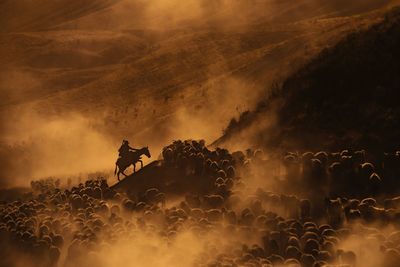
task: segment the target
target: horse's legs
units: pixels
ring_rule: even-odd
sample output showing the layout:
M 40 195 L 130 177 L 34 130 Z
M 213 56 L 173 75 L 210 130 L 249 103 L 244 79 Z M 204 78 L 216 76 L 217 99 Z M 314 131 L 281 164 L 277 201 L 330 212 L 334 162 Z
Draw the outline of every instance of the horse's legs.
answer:
M 120 180 L 120 171 L 118 171 L 117 176 L 119 182 Z
M 124 172 L 123 170 L 122 173 L 126 178 L 127 176 Z
M 134 171 L 133 171 L 135 174 L 136 170 L 136 166 L 134 162 L 133 165 Z
M 141 168 L 143 168 L 143 161 L 141 160 L 138 161 L 141 163 Z

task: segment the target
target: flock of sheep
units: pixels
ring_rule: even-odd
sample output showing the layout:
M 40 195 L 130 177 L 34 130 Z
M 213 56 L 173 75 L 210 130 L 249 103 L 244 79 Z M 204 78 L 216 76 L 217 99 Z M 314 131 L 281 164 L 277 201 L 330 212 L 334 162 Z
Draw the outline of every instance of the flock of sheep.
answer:
M 20 196 L 20 200 L 0 203 L 0 266 L 110 266 L 104 259 L 104 255 L 122 243 L 135 249 L 136 244 L 144 239 L 158 239 L 159 245 L 177 249 L 174 243 L 180 242 L 182 233 L 190 233 L 201 246 L 189 261 L 192 266 L 266 266 L 314 267 L 321 266 L 372 266 L 395 267 L 400 265 L 400 199 L 397 195 L 397 178 L 400 174 L 400 153 L 395 153 L 373 156 L 364 151 L 342 151 L 338 153 L 317 152 L 291 153 L 268 159 L 261 150 L 229 153 L 226 149 L 209 150 L 203 141 L 186 140 L 174 142 L 162 150 L 162 166 L 180 169 L 193 184 L 202 184 L 201 189 L 189 188 L 185 195 L 176 195 L 153 188 L 136 194 L 116 191 L 109 187 L 106 179 L 89 180 L 78 185 L 67 187 L 42 181 L 32 183 L 33 195 Z M 141 266 L 141 263 L 127 262 L 125 266 Z M 172 266 L 185 266 L 186 262 L 177 262 Z

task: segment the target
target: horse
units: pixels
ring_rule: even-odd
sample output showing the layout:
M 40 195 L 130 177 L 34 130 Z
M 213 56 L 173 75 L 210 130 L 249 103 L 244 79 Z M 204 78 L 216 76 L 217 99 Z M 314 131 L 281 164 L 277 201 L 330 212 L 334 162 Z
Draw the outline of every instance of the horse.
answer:
M 136 163 L 139 162 L 141 163 L 141 168 L 143 168 L 143 162 L 141 159 L 141 155 L 146 155 L 149 159 L 151 156 L 148 147 L 144 147 L 135 151 L 130 151 L 129 155 L 126 157 L 119 157 L 116 162 L 115 164 L 115 168 L 114 175 L 117 175 L 118 181 L 120 181 L 120 173 L 121 173 L 126 177 L 127 175 L 123 172 L 132 164 L 134 168 L 134 174 L 136 171 Z M 117 171 L 118 168 L 118 173 Z

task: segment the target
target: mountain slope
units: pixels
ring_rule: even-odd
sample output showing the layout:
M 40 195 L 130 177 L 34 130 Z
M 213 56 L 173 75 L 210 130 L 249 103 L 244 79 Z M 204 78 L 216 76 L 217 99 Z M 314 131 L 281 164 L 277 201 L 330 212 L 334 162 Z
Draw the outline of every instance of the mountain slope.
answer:
M 316 149 L 321 147 L 339 149 L 344 147 L 367 148 L 373 150 L 390 150 L 398 148 L 400 144 L 398 137 L 400 133 L 400 109 L 398 103 L 400 96 L 400 61 L 400 9 L 396 8 L 387 14 L 384 21 L 373 26 L 367 30 L 351 34 L 331 49 L 326 50 L 283 82 L 281 87 L 258 105 L 258 109 L 243 116 L 241 121 L 228 129 L 225 136 L 216 143 L 231 142 L 239 136 L 243 137 L 247 133 L 249 138 L 253 138 L 253 144 L 265 145 L 290 149 Z M 273 125 L 260 129 L 254 129 L 254 125 L 266 120 L 272 113 L 276 114 Z
M 122 114 L 112 115 L 111 110 L 127 110 L 126 117 L 137 118 L 124 125 L 112 126 L 112 132 L 119 131 L 121 136 L 130 136 L 135 133 L 129 130 L 157 126 L 154 122 L 159 119 L 168 124 L 170 120 L 164 120 L 169 116 L 176 117 L 177 107 L 199 114 L 199 120 L 221 110 L 222 116 L 213 123 L 205 138 L 216 138 L 220 133 L 221 126 L 235 113 L 237 107 L 242 110 L 250 107 L 254 104 L 261 89 L 278 75 L 283 76 L 327 45 L 333 44 L 350 32 L 363 27 L 378 19 L 379 15 L 361 17 L 350 17 L 310 20 L 293 23 L 271 25 L 267 23 L 258 23 L 247 27 L 228 30 L 209 27 L 188 31 L 184 30 L 166 31 L 100 31 L 70 30 L 23 33 L 10 33 L 2 44 L 3 59 L 6 66 L 2 71 L 4 88 L 18 88 L 17 93 L 4 92 L 4 96 L 1 100 L 4 114 L 14 110 L 27 109 L 48 115 L 56 115 L 72 111 L 81 113 L 86 116 L 100 118 L 104 115 L 106 120 L 119 121 Z M 232 101 L 222 108 L 218 103 L 224 99 L 223 93 L 233 90 Z M 148 103 L 147 108 L 142 107 L 142 103 Z M 206 107 L 214 102 L 216 107 Z M 151 113 L 156 109 L 156 115 Z

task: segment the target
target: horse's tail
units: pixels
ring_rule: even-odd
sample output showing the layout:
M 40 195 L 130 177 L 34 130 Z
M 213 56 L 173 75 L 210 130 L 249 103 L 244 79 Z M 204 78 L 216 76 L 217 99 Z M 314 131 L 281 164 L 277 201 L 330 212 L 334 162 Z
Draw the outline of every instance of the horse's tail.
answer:
M 114 176 L 116 175 L 118 166 L 116 161 L 115 165 Z

